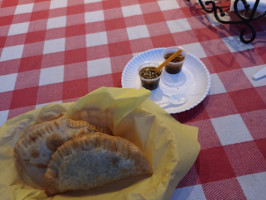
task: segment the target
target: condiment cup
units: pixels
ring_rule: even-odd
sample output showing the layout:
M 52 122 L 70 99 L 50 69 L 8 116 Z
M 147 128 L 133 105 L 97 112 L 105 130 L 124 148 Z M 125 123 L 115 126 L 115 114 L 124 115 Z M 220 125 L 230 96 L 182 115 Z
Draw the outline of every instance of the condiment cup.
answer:
M 156 74 L 159 75 L 155 78 L 145 78 L 140 74 L 141 70 L 147 67 L 153 67 L 155 68 L 159 66 L 160 64 L 155 62 L 149 61 L 148 61 L 144 63 L 139 66 L 138 70 L 138 74 L 140 78 L 142 87 L 143 87 L 149 90 L 153 90 L 156 89 L 159 85 L 160 79 L 162 72 L 162 70 L 161 70 Z
M 162 55 L 165 60 L 166 60 L 165 56 L 170 53 L 174 53 L 178 50 L 180 49 L 182 50 L 181 54 L 184 58 L 183 60 L 178 62 L 174 62 L 172 61 L 168 63 L 165 67 L 165 71 L 170 74 L 175 74 L 179 73 L 182 69 L 183 63 L 185 62 L 186 56 L 186 51 L 181 47 L 169 47 L 164 50 L 163 49 Z

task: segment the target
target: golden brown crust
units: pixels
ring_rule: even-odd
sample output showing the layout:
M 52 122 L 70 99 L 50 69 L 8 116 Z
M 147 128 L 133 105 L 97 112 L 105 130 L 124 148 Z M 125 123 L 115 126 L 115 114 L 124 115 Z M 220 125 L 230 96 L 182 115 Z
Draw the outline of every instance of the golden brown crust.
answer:
M 28 133 L 18 140 L 14 148 L 14 156 L 22 163 L 28 164 L 40 167 L 46 167 L 50 159 L 50 155 L 60 146 L 66 141 L 78 135 L 86 134 L 98 131 L 102 129 L 88 123 L 88 122 L 81 120 L 74 120 L 70 119 L 65 116 L 58 117 L 59 118 L 36 125 L 32 128 L 30 128 Z
M 61 123 L 66 120 L 69 127 L 75 128 L 85 126 L 94 131 L 95 132 L 100 132 L 108 134 L 113 134 L 108 131 L 107 132 L 104 128 L 98 127 L 86 121 L 82 120 L 73 120 L 69 118 L 65 115 L 63 115 L 53 120 L 47 121 L 45 121 L 41 123 L 36 124 L 28 128 L 25 134 L 25 135 L 29 134 L 33 132 L 37 132 L 43 128 L 51 128 L 54 126 L 58 128 L 59 128 Z
M 51 150 L 52 151 L 54 151 L 65 142 L 65 140 L 61 135 L 57 134 L 54 133 L 54 134 L 49 135 L 46 140 L 46 144 L 47 148 Z
M 132 143 L 122 138 L 99 133 L 93 133 L 89 135 L 83 135 L 79 137 L 71 139 L 58 148 L 56 152 L 52 156 L 44 176 L 45 186 L 45 190 L 47 194 L 51 195 L 64 192 L 68 190 L 88 189 L 102 185 L 112 181 L 134 175 L 147 174 L 151 174 L 152 172 L 151 166 L 139 148 Z M 72 167 L 71 172 L 76 173 L 76 167 L 82 168 L 83 166 L 75 166 L 71 165 L 72 159 L 72 154 L 75 154 L 75 159 L 81 155 L 85 158 L 84 165 L 91 161 L 93 164 L 97 164 L 98 160 L 102 154 L 106 156 L 108 154 L 107 158 L 111 160 L 108 164 L 105 159 L 101 160 L 101 165 L 109 165 L 110 170 L 112 170 L 112 165 L 120 169 L 118 177 L 107 177 L 99 178 L 100 181 L 88 179 L 79 186 L 81 180 L 77 180 L 76 184 L 74 179 L 68 184 L 64 177 L 69 178 L 63 169 Z M 129 165 L 130 169 L 121 167 L 121 163 L 122 163 L 131 162 L 134 164 Z M 84 167 L 86 169 L 79 169 L 84 171 L 84 177 L 89 177 L 85 174 L 90 170 L 93 170 L 93 166 L 90 166 L 90 169 Z M 89 160 L 94 156 L 91 156 L 90 152 L 94 152 L 97 158 L 96 160 Z M 95 174 L 98 170 L 91 172 Z M 79 179 L 84 179 L 83 175 Z M 118 162 L 120 162 L 119 167 L 118 166 Z
M 68 124 L 69 126 L 74 128 L 75 127 L 87 126 L 89 129 L 95 132 L 99 132 L 107 134 L 109 134 L 111 133 L 104 130 L 106 129 L 99 127 L 98 127 L 87 122 L 82 120 L 73 120 L 68 118 Z

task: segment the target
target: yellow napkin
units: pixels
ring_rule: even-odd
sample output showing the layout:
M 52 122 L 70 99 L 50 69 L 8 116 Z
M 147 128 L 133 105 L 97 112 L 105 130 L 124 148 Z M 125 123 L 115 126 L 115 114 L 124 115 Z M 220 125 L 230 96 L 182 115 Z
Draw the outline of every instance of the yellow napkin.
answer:
M 1 199 L 14 199 L 18 200 L 27 199 L 51 199 L 58 200 L 62 199 L 95 200 L 101 200 L 110 199 L 123 200 L 127 199 L 132 200 L 165 200 L 170 198 L 177 184 L 184 176 L 192 166 L 199 152 L 200 148 L 197 138 L 198 129 L 195 127 L 183 125 L 170 116 L 170 115 L 149 99 L 151 92 L 145 89 L 110 88 L 102 87 L 81 98 L 77 102 L 61 104 L 51 104 L 26 113 L 9 120 L 0 127 L 0 193 Z M 28 126 L 48 120 L 54 119 L 62 113 L 66 114 L 73 119 L 81 119 L 97 123 L 109 130 L 113 131 L 113 134 L 127 139 L 131 141 L 141 148 L 153 167 L 153 175 L 139 178 L 135 177 L 116 182 L 99 188 L 88 191 L 72 192 L 51 197 L 47 197 L 43 190 L 34 188 L 24 183 L 21 177 L 21 172 L 17 170 L 13 156 L 13 148 L 19 137 L 23 135 Z M 92 119 L 91 116 L 97 116 Z

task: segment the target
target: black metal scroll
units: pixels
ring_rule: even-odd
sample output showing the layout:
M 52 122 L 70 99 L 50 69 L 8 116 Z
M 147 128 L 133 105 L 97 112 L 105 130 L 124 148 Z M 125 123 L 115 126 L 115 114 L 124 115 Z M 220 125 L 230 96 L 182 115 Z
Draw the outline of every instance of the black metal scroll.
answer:
M 222 19 L 225 15 L 225 13 L 221 7 L 216 5 L 217 4 L 213 1 L 206 1 L 204 6 L 203 0 L 198 0 L 199 3 L 204 11 L 208 13 L 213 13 L 217 21 L 223 24 L 245 24 L 251 31 L 251 38 L 247 40 L 244 36 L 246 33 L 246 29 L 244 28 L 241 30 L 240 35 L 240 39 L 243 43 L 247 44 L 252 42 L 255 40 L 256 36 L 256 32 L 254 28 L 251 23 L 252 21 L 257 20 L 265 16 L 266 16 L 266 11 L 258 16 L 254 17 L 260 0 L 256 0 L 250 14 L 247 13 L 250 11 L 250 6 L 247 2 L 246 0 L 239 0 L 235 0 L 234 5 L 234 11 L 240 20 L 236 21 L 230 20 L 232 21 L 226 21 Z M 238 9 L 238 4 L 240 1 L 243 3 L 244 7 L 244 12 L 241 13 Z M 211 5 L 211 7 L 205 7 L 209 5 Z

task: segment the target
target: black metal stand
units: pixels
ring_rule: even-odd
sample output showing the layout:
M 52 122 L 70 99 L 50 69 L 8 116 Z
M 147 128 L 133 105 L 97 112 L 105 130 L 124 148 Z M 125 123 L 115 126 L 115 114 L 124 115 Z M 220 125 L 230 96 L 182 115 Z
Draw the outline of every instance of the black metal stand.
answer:
M 201 5 L 202 9 L 208 13 L 212 13 L 213 12 L 215 17 L 217 21 L 223 24 L 244 24 L 249 28 L 251 29 L 251 38 L 247 40 L 244 36 L 246 32 L 245 28 L 242 29 L 240 35 L 240 39 L 243 43 L 247 44 L 252 42 L 255 40 L 256 36 L 256 32 L 254 28 L 251 24 L 252 21 L 257 20 L 265 16 L 266 16 L 266 11 L 262 14 L 258 16 L 254 17 L 260 0 L 256 0 L 251 12 L 250 11 L 250 6 L 247 2 L 246 0 L 235 0 L 234 5 L 234 10 L 235 14 L 241 19 L 238 21 L 226 21 L 221 18 L 225 16 L 225 13 L 221 7 L 216 5 L 217 4 L 213 1 L 206 1 L 204 6 L 202 0 L 198 0 L 199 4 Z M 241 1 L 243 4 L 245 9 L 244 12 L 240 13 L 238 9 L 238 3 Z M 205 5 L 211 5 L 211 7 L 206 8 Z M 217 14 L 220 13 L 219 15 Z

